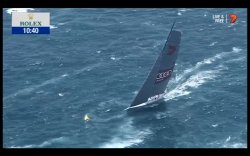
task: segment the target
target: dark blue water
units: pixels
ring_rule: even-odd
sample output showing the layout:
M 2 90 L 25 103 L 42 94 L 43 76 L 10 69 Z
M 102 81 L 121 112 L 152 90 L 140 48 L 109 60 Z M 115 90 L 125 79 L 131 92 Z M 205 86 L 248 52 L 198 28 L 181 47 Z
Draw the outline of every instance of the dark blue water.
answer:
M 3 15 L 3 140 L 4 147 L 41 147 L 58 148 L 62 147 L 79 148 L 91 147 L 138 148 L 156 147 L 169 148 L 204 148 L 247 147 L 247 9 L 241 9 L 32 9 L 24 9 L 18 11 L 39 12 L 51 12 L 51 35 L 11 35 L 11 9 L 3 9 Z M 172 24 L 175 19 L 177 21 L 175 29 L 182 31 L 182 40 L 176 66 L 174 70 L 174 76 L 167 87 L 168 93 L 165 99 L 165 103 L 151 108 L 143 109 L 136 113 L 128 114 L 124 111 L 131 103 L 163 47 Z M 234 13 L 238 15 L 238 19 L 235 24 L 225 23 L 215 23 L 211 17 L 215 14 L 225 14 Z M 91 121 L 85 123 L 82 118 L 88 112 Z

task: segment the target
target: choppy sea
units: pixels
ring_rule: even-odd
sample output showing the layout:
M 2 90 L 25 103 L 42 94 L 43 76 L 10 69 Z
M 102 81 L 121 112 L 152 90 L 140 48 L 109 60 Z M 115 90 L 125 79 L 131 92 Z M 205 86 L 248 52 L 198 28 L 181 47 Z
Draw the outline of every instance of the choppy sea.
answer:
M 7 148 L 247 148 L 247 9 L 211 9 L 184 8 L 146 9 L 139 8 L 109 9 L 105 8 L 73 9 L 5 8 L 3 12 L 3 146 Z M 172 24 L 175 19 L 177 21 L 174 29 L 182 31 L 182 37 L 179 54 L 174 70 L 174 74 L 168 85 L 164 104 L 158 105 L 131 115 L 124 111 L 130 104 L 143 83 L 165 43 Z M 50 35 L 11 35 L 11 15 L 12 11 L 27 12 L 50 12 L 51 30 Z M 212 15 L 222 15 L 229 20 L 222 23 L 215 23 Z M 231 25 L 228 14 L 233 13 L 238 16 L 237 22 Z M 85 114 L 89 115 L 90 119 L 87 123 L 82 119 Z

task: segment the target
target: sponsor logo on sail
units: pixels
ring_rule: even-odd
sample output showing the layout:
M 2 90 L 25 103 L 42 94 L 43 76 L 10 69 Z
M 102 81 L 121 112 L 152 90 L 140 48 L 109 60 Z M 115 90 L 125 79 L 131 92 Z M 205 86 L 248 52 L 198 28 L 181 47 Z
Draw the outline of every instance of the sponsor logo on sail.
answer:
M 170 45 L 168 47 L 168 51 L 167 55 L 173 55 L 171 54 L 175 53 L 176 49 L 176 46 Z
M 165 71 L 159 71 L 159 73 L 157 75 L 155 83 L 158 83 L 163 81 L 169 78 L 171 75 L 173 71 L 173 66 L 172 68 L 164 70 Z

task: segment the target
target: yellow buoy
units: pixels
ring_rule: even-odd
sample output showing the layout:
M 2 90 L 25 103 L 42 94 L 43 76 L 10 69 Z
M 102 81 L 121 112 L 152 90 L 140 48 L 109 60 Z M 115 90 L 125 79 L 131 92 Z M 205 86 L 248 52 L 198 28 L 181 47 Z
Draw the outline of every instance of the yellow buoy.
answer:
M 86 122 L 90 120 L 90 117 L 87 115 L 89 114 L 85 114 L 84 119 L 85 123 Z

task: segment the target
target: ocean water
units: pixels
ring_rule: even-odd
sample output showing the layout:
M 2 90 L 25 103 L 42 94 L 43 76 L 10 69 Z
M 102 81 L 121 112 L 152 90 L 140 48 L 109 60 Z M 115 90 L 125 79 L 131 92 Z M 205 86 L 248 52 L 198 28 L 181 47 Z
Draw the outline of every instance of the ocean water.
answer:
M 147 9 L 94 9 L 50 9 L 26 8 L 22 9 L 6 8 L 3 12 L 3 147 L 8 148 L 247 148 L 247 9 L 205 9 L 185 8 Z M 176 22 L 175 29 L 182 31 L 182 39 L 178 58 L 174 70 L 174 74 L 167 87 L 167 94 L 163 103 L 150 108 L 146 108 L 129 115 L 124 109 L 129 106 L 142 84 L 163 47 L 174 19 Z M 11 35 L 11 15 L 11 11 L 28 12 L 51 12 L 51 35 Z M 212 17 L 216 14 L 224 15 L 235 13 L 238 17 L 236 23 L 215 23 Z M 91 121 L 84 122 L 83 117 L 87 113 Z

